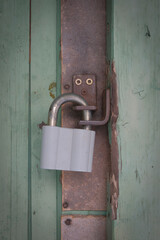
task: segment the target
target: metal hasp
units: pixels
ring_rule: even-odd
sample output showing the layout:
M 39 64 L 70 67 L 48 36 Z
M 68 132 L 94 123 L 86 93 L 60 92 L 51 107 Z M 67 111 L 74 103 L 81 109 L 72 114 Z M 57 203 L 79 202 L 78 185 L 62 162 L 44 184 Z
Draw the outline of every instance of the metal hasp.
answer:
M 94 151 L 93 167 L 91 173 L 69 172 L 62 171 L 62 210 L 65 211 L 73 210 L 81 211 L 107 211 L 107 181 L 110 170 L 110 147 L 108 137 L 108 128 L 106 122 L 108 118 L 109 106 L 104 106 L 103 98 L 104 93 L 109 98 L 108 89 L 106 94 L 107 85 L 106 72 L 106 0 L 61 0 L 61 65 L 62 69 L 61 80 L 61 93 L 69 93 L 73 92 L 81 96 L 85 99 L 88 97 L 88 103 L 89 107 L 75 106 L 73 111 L 71 104 L 69 103 L 62 107 L 62 126 L 74 128 L 79 124 L 85 124 L 79 120 L 81 120 L 81 112 L 76 110 L 88 109 L 92 111 L 92 121 L 99 121 L 104 120 L 102 125 L 93 128 L 96 132 L 95 146 Z M 94 227 L 89 220 L 87 229 L 93 230 Z M 101 226 L 96 230 L 97 236 L 101 234 Z M 81 231 L 78 237 L 83 239 L 83 235 Z M 103 107 L 108 111 L 104 115 Z M 95 84 L 89 79 L 96 80 Z M 66 228 L 71 228 L 67 224 Z M 69 239 L 74 240 L 74 236 Z M 97 213 L 101 216 L 101 212 Z M 91 122 L 88 124 L 92 126 Z M 78 80 L 79 78 L 82 82 Z
M 73 78 L 73 92 L 81 96 L 87 101 L 88 105 L 89 106 L 74 106 L 73 109 L 78 111 L 87 109 L 92 111 L 96 111 L 97 109 L 97 92 L 96 85 L 97 87 L 96 80 L 96 76 L 92 74 L 87 74 L 79 75 L 81 74 L 77 75 L 74 75 Z M 108 88 L 106 91 L 105 89 L 102 95 L 103 101 L 102 100 L 103 110 L 102 112 L 103 118 L 104 119 L 100 120 L 80 121 L 79 124 L 82 125 L 86 125 L 86 124 L 94 126 L 99 126 L 104 125 L 108 122 L 110 115 L 110 91 Z
M 107 124 L 108 120 L 109 122 L 110 114 L 110 90 L 108 89 L 104 91 L 105 97 L 104 95 L 103 108 L 103 112 L 104 118 L 101 120 L 81 120 L 79 123 L 79 125 L 86 125 L 95 126 L 99 126 Z M 86 109 L 90 110 L 94 110 L 97 108 L 94 106 L 77 106 L 72 108 L 75 110 L 82 110 Z
M 88 104 L 89 110 L 96 110 L 97 108 L 97 91 L 96 86 L 97 88 L 96 80 L 96 76 L 93 74 L 78 74 L 73 76 L 73 92 L 81 96 L 86 100 Z M 84 110 L 83 107 L 84 106 L 78 106 L 76 109 L 76 107 L 73 109 L 78 110 Z

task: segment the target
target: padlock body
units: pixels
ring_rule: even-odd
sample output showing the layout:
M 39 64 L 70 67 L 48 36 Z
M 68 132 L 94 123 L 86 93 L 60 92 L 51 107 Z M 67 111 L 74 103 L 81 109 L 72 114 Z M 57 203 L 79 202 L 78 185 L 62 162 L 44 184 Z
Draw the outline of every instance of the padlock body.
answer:
M 95 135 L 95 131 L 82 129 L 77 129 L 65 128 L 54 126 L 43 126 L 42 131 L 42 138 L 41 157 L 41 161 L 40 166 L 45 169 L 66 170 L 70 171 L 91 172 L 92 170 L 93 155 L 94 149 Z

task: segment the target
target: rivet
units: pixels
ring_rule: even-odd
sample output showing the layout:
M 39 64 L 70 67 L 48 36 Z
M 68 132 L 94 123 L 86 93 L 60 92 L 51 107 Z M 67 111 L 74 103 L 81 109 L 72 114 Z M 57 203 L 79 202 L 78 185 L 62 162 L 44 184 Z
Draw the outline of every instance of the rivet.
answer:
M 70 85 L 69 84 L 65 84 L 64 87 L 64 89 L 68 90 L 70 87 Z
M 68 208 L 68 202 L 64 202 L 63 204 L 63 208 Z
M 87 93 L 88 92 L 84 89 L 82 89 L 81 92 L 82 95 L 86 95 Z
M 66 225 L 71 225 L 72 220 L 70 219 L 66 219 L 65 222 Z
M 82 84 L 82 80 L 78 78 L 75 80 L 75 84 L 77 85 L 81 85 Z
M 92 85 L 93 84 L 93 80 L 90 78 L 89 77 L 86 81 L 87 86 L 88 85 Z

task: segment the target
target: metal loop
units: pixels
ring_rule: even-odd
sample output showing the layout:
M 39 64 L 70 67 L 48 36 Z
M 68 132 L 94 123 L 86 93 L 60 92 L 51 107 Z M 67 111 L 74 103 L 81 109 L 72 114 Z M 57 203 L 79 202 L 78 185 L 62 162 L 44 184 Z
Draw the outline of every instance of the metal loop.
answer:
M 48 120 L 48 124 L 51 126 L 56 126 L 57 120 L 58 112 L 61 106 L 62 105 L 67 102 L 71 102 L 78 103 L 80 105 L 86 106 L 88 105 L 86 101 L 81 97 L 78 95 L 71 93 L 67 93 L 69 94 L 64 94 L 54 99 L 49 109 Z M 85 121 L 87 121 L 91 120 L 91 111 L 89 110 L 83 110 L 83 117 Z M 90 130 L 91 128 L 92 127 L 88 125 L 84 127 L 86 130 Z

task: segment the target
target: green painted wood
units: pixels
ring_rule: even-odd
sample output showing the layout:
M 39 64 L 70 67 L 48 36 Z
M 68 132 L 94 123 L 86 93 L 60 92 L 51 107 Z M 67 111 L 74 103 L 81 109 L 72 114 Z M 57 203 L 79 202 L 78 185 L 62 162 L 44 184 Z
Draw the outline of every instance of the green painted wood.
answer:
M 159 224 L 160 220 L 160 189 L 159 185 L 160 181 L 160 176 L 159 172 L 160 166 L 160 112 L 159 108 L 160 104 L 160 50 L 159 46 L 160 40 L 160 33 L 159 29 L 160 23 L 160 4 L 159 0 L 147 0 L 137 1 L 120 0 L 114 2 L 113 10 L 114 16 L 114 43 L 113 41 L 114 58 L 117 74 L 119 98 L 119 119 L 117 124 L 120 156 L 119 163 L 120 178 L 119 187 L 120 191 L 118 213 L 118 220 L 113 222 L 113 239 L 118 240 L 159 240 L 160 230 Z
M 49 0 L 45 1 L 41 0 L 32 0 L 32 4 L 31 9 L 32 13 L 31 28 L 31 142 L 32 180 L 31 178 L 32 186 L 32 240 L 55 240 L 56 238 L 56 171 L 46 170 L 40 169 L 39 165 L 40 161 L 41 135 L 41 131 L 37 125 L 43 121 L 47 123 L 47 120 L 49 107 L 53 99 L 51 96 L 56 95 L 56 0 Z
M 27 227 L 28 205 L 28 110 L 29 96 L 28 92 L 29 86 L 29 61 L 28 57 L 29 47 L 29 5 L 28 1 L 20 0 L 0 0 L 0 71 L 1 75 L 0 80 L 0 142 L 0 211 L 0 240 L 27 240 Z
M 107 211 L 93 211 L 95 210 L 91 211 L 93 210 L 85 211 L 74 210 L 72 211 L 63 211 L 62 213 L 63 217 L 65 215 L 77 215 L 92 216 L 90 215 L 99 216 L 106 216 L 108 214 Z
M 56 35 L 56 75 L 56 93 L 58 97 L 61 93 L 61 2 L 60 0 L 56 0 L 56 28 L 57 26 Z M 62 185 L 61 181 L 62 177 L 62 172 L 60 171 L 56 171 L 56 190 L 57 204 L 56 208 L 57 212 L 56 216 L 57 220 L 57 225 L 56 229 L 57 231 L 56 240 L 61 240 L 61 225 L 62 207 Z M 59 111 L 58 120 L 58 126 L 61 126 L 61 114 Z

